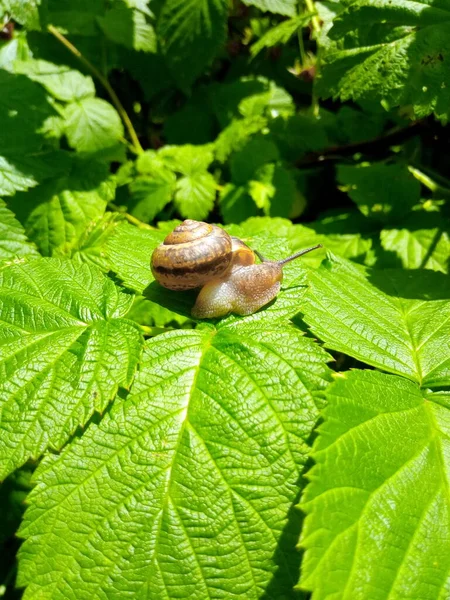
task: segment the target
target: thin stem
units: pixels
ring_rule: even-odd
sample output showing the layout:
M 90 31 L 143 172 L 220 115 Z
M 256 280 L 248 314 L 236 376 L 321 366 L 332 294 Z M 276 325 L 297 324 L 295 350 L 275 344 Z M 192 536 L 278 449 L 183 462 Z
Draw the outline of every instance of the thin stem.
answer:
M 108 206 L 110 209 L 123 215 L 128 222 L 140 228 L 144 229 L 148 229 L 154 231 L 155 228 L 146 223 L 141 221 L 132 215 L 128 213 L 123 211 L 120 207 L 109 201 Z
M 429 175 L 420 169 L 412 165 L 408 165 L 408 169 L 413 176 L 423 185 L 430 190 L 433 194 L 437 193 L 444 194 L 447 196 L 450 194 L 450 182 L 449 182 L 437 174 L 436 173 L 436 178 L 433 178 Z M 437 178 L 441 179 L 442 183 L 438 182 Z
M 302 32 L 302 28 L 298 26 L 297 31 L 297 35 L 299 47 L 300 56 L 302 67 L 304 63 L 306 55 L 304 45 Z
M 316 249 L 322 248 L 323 246 L 322 244 L 318 244 L 314 246 L 306 249 L 304 249 L 285 259 L 276 262 L 280 265 L 284 265 L 298 258 L 303 255 L 308 253 Z
M 73 55 L 77 57 L 84 66 L 97 78 L 107 91 L 113 103 L 122 119 L 132 141 L 136 153 L 140 154 L 144 152 L 132 123 L 128 115 L 114 90 L 107 79 L 91 62 L 87 60 L 77 48 L 62 34 L 51 24 L 47 28 L 49 32 L 59 40 Z
M 318 17 L 319 16 L 314 16 L 311 18 L 311 22 L 312 28 L 316 35 L 320 34 L 321 28 L 320 21 Z M 308 12 L 315 13 L 317 12 L 315 8 L 314 1 L 315 0 L 305 0 L 305 5 L 308 11 Z

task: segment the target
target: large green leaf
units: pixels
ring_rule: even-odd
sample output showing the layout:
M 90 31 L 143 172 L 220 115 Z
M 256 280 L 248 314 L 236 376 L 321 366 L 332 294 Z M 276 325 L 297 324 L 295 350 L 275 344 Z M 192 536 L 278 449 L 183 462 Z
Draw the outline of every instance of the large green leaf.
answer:
M 450 9 L 446 0 L 431 4 L 424 0 L 402 0 L 394 2 L 390 0 L 358 0 L 354 2 L 346 2 L 347 9 L 337 17 L 329 34 L 337 43 L 328 48 L 323 57 L 323 68 L 320 89 L 324 96 L 340 96 L 342 100 L 355 99 L 381 99 L 388 106 L 410 106 L 415 116 L 420 118 L 434 112 L 441 118 L 449 118 L 448 108 L 450 99 L 449 87 L 445 85 L 450 44 Z
M 23 256 L 31 255 L 38 256 L 37 248 L 27 239 L 23 228 L 14 215 L 7 207 L 4 202 L 0 198 L 0 263 Z
M 228 0 L 165 0 L 157 24 L 157 31 L 169 67 L 175 80 L 183 88 L 189 86 L 200 73 L 204 67 L 210 63 L 225 40 L 226 22 L 228 11 Z
M 28 585 L 25 597 L 64 599 L 75 589 L 79 597 L 101 598 L 128 595 L 138 598 L 228 598 L 261 598 L 264 593 L 277 598 L 289 596 L 298 570 L 299 557 L 294 548 L 299 526 L 298 516 L 291 510 L 298 493 L 298 480 L 309 451 L 307 441 L 318 415 L 315 396 L 328 384 L 327 354 L 295 328 L 275 328 L 264 331 L 250 325 L 236 330 L 175 331 L 150 340 L 130 395 L 124 402 L 118 400 L 99 425 L 92 424 L 81 440 L 74 443 L 55 460 L 45 460 L 35 476 L 36 487 L 29 498 L 30 507 L 20 534 L 28 539 L 21 548 L 19 586 Z
M 417 385 L 399 377 L 368 371 L 354 371 L 339 376 L 327 393 L 328 403 L 313 454 L 316 464 L 309 473 L 310 482 L 303 497 L 301 506 L 307 514 L 300 542 L 306 550 L 302 571 L 301 587 L 313 591 L 314 599 L 377 600 L 408 598 L 424 600 L 444 600 L 450 596 L 450 555 L 448 551 L 450 534 L 449 457 L 450 422 L 447 408 L 433 401 L 433 394 L 422 395 Z
M 340 258 L 332 256 L 319 270 L 309 272 L 310 289 L 304 300 L 302 310 L 306 322 L 310 325 L 312 330 L 328 347 L 345 353 L 367 363 L 396 374 L 403 375 L 428 387 L 450 386 L 450 356 L 449 352 L 450 326 L 450 282 L 444 274 L 425 270 L 410 271 L 400 270 L 366 270 Z
M 72 262 L 55 259 L 36 259 L 29 263 L 13 265 L 0 272 L 0 304 L 2 327 L 0 331 L 0 398 L 1 402 L 0 439 L 0 479 L 12 471 L 29 457 L 37 457 L 48 447 L 59 449 L 79 425 L 84 425 L 94 411 L 103 411 L 114 396 L 119 386 L 129 387 L 141 351 L 141 335 L 136 324 L 123 318 L 130 306 L 132 298 L 119 291 L 115 285 L 95 268 L 87 265 L 76 266 Z

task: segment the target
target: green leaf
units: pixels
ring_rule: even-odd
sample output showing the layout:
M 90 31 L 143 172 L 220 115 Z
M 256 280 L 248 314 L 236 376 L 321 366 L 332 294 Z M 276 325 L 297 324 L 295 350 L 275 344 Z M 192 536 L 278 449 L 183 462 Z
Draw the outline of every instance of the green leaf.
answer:
M 71 255 L 74 261 L 86 262 L 95 265 L 105 272 L 110 271 L 110 264 L 106 254 L 106 244 L 113 234 L 117 226 L 124 220 L 124 216 L 119 213 L 111 212 L 107 212 L 101 217 L 91 221 L 71 247 Z M 66 247 L 61 250 L 67 252 Z
M 177 147 L 165 147 L 158 153 L 167 166 L 183 175 L 177 182 L 175 194 L 175 203 L 180 213 L 183 217 L 201 220 L 205 219 L 213 207 L 217 185 L 215 179 L 207 170 L 213 159 L 212 147 L 208 146 L 195 146 L 188 145 Z
M 327 393 L 328 403 L 314 451 L 315 465 L 309 473 L 310 482 L 303 497 L 301 507 L 307 514 L 300 544 L 306 549 L 302 569 L 301 588 L 313 591 L 315 599 L 350 598 L 357 600 L 395 598 L 418 598 L 428 600 L 448 597 L 450 558 L 447 550 L 450 531 L 449 472 L 448 441 L 450 434 L 448 409 L 433 402 L 433 394 L 422 395 L 416 385 L 401 378 L 370 371 L 354 371 L 340 375 Z
M 195 172 L 188 176 L 182 177 L 177 183 L 175 195 L 175 203 L 180 213 L 184 217 L 199 220 L 205 219 L 211 211 L 213 207 L 216 194 L 217 185 L 213 176 L 207 172 Z
M 127 7 L 124 2 L 114 6 L 102 17 L 97 17 L 97 21 L 108 39 L 116 43 L 121 44 L 130 49 L 141 50 L 145 52 L 157 52 L 157 42 L 154 30 L 151 24 L 147 22 L 144 12 Z
M 99 98 L 85 98 L 78 101 L 68 104 L 64 112 L 65 120 L 65 131 L 69 143 L 71 147 L 80 152 L 93 152 L 114 146 L 124 135 L 123 125 L 118 114 L 111 104 Z
M 32 256 L 39 256 L 35 247 L 26 237 L 23 227 L 16 219 L 13 213 L 7 207 L 3 200 L 0 199 L 0 264 L 19 257 L 31 255 Z
M 265 136 L 260 135 L 254 137 L 248 141 L 242 149 L 231 157 L 230 164 L 231 176 L 234 183 L 239 184 L 245 184 L 254 177 L 255 171 L 267 163 L 279 160 L 279 152 L 277 146 Z
M 217 160 L 224 163 L 233 151 L 241 150 L 253 135 L 259 133 L 267 124 L 267 119 L 259 115 L 233 121 L 220 133 L 215 142 L 215 152 Z
M 66 65 L 59 65 L 43 60 L 38 60 L 30 59 L 25 61 L 16 61 L 14 65 L 15 72 L 26 75 L 31 79 L 39 83 L 53 96 L 58 100 L 65 102 L 69 102 L 95 96 L 95 87 L 92 78 L 72 69 Z
M 57 116 L 57 112 L 50 103 L 44 89 L 39 85 L 23 75 L 12 74 L 0 69 L 0 88 L 2 92 L 0 96 L 0 195 L 13 195 L 16 190 L 25 190 L 36 185 L 43 180 L 64 170 L 65 153 L 49 149 L 47 141 L 42 132 L 48 119 Z
M 40 30 L 39 7 L 42 0 L 2 0 L 2 7 L 5 13 L 9 14 L 13 19 L 25 27 L 30 30 Z
M 170 172 L 163 178 L 138 177 L 130 184 L 131 202 L 131 210 L 132 214 L 142 221 L 147 222 L 152 221 L 156 216 L 171 200 L 175 190 L 175 175 Z
M 274 27 L 270 29 L 256 42 L 250 47 L 250 52 L 252 56 L 256 56 L 259 52 L 265 48 L 270 48 L 274 46 L 286 44 L 299 29 L 308 24 L 311 19 L 312 13 L 304 13 L 306 14 L 299 15 L 287 20 L 283 21 Z
M 450 241 L 449 237 L 450 225 L 449 221 L 437 213 L 427 213 L 423 211 L 418 211 L 411 214 L 403 223 L 404 227 L 396 229 L 385 229 L 380 232 L 381 246 L 397 260 L 400 259 L 403 268 L 411 269 L 426 268 L 448 273 L 450 257 Z M 389 259 L 384 259 L 381 264 L 389 263 Z
M 289 161 L 294 161 L 299 159 L 303 153 L 322 150 L 329 145 L 327 133 L 323 122 L 316 117 L 304 114 L 297 114 L 289 117 L 280 116 L 269 123 L 270 133 L 270 137 L 276 144 L 283 158 Z
M 393 3 L 388 0 L 358 0 L 350 5 L 334 20 L 334 26 L 329 34 L 337 42 L 324 54 L 322 77 L 319 90 L 323 96 L 339 96 L 342 100 L 375 99 L 382 100 L 387 107 L 410 106 L 415 118 L 422 118 L 433 112 L 439 117 L 449 119 L 448 107 L 450 99 L 449 88 L 445 84 L 447 68 L 446 61 L 450 51 L 450 11 L 446 2 L 433 6 L 424 1 L 403 0 Z
M 316 395 L 328 384 L 327 356 L 316 344 L 293 328 L 264 330 L 251 326 L 236 330 L 226 327 L 218 331 L 175 331 L 149 340 L 132 392 L 124 402 L 117 402 L 99 425 L 94 425 L 56 460 L 45 460 L 35 479 L 36 485 L 28 500 L 30 505 L 20 535 L 27 538 L 21 549 L 18 586 L 28 585 L 27 594 L 55 600 L 65 598 L 75 586 L 79 596 L 106 597 L 125 591 L 130 595 L 173 598 L 189 595 L 196 598 L 239 595 L 246 598 L 261 598 L 266 591 L 274 597 L 288 597 L 297 573 L 299 556 L 294 549 L 300 519 L 290 511 L 298 493 L 298 480 L 309 450 L 307 441 L 317 417 Z M 52 532 L 57 530 L 59 542 L 56 554 Z M 105 535 L 105 524 L 114 535 Z
M 114 188 L 105 164 L 80 159 L 72 161 L 72 169 L 68 176 L 53 179 L 26 193 L 18 193 L 9 203 L 25 227 L 27 235 L 35 242 L 42 254 L 47 255 L 53 254 L 56 249 L 61 249 L 72 243 L 81 235 L 92 220 L 101 217 L 105 210 L 107 201 L 114 196 Z
M 181 88 L 187 88 L 212 60 L 225 40 L 228 0 L 165 0 L 157 24 L 157 31 L 168 65 L 175 80 Z
M 247 186 L 237 186 L 231 183 L 224 186 L 220 192 L 219 203 L 220 211 L 225 223 L 240 223 L 253 216 L 257 216 L 259 212 L 253 199 L 250 195 Z
M 103 411 L 116 393 L 118 386 L 128 387 L 131 382 L 141 350 L 141 336 L 136 325 L 122 318 L 129 309 L 131 298 L 120 292 L 113 283 L 92 266 L 84 265 L 76 266 L 72 262 L 55 259 L 36 259 L 28 264 L 13 265 L 0 272 L 0 306 L 2 323 L 0 349 L 1 360 L 0 395 L 2 399 L 0 447 L 0 479 L 31 457 L 36 458 L 48 447 L 59 449 L 79 425 L 84 425 L 95 411 Z
M 289 234 L 293 251 L 320 243 L 330 252 L 369 266 L 374 262 L 374 258 L 372 249 L 374 240 L 378 235 L 378 228 L 373 220 L 367 219 L 359 211 L 345 212 L 340 210 L 336 213 L 332 213 L 321 218 L 306 224 L 297 224 L 292 227 Z M 317 264 L 317 260 L 323 257 L 318 253 L 313 253 L 304 257 L 308 264 Z
M 297 4 L 296 0 L 243 0 L 243 4 L 249 6 L 255 6 L 265 13 L 266 11 L 291 17 L 295 16 L 297 11 Z
M 273 118 L 280 114 L 289 116 L 294 110 L 293 98 L 287 92 L 265 77 L 246 76 L 230 83 L 212 84 L 209 89 L 210 102 L 222 128 L 231 124 L 236 117 L 243 117 L 248 120 L 255 119 L 259 116 L 269 116 Z
M 160 244 L 166 236 L 166 232 L 155 229 L 139 229 L 127 223 L 124 223 L 119 225 L 111 238 L 108 242 L 106 247 L 107 255 L 111 265 L 111 269 L 117 274 L 127 287 L 141 294 L 145 289 L 154 279 L 150 269 L 150 261 L 151 255 L 156 246 Z
M 408 378 L 430 388 L 450 385 L 450 360 L 447 348 L 447 340 L 450 333 L 450 283 L 444 274 L 432 271 L 420 270 L 414 272 L 401 270 L 367 270 L 331 255 L 329 260 L 317 271 L 311 271 L 309 275 L 310 291 L 305 297 L 302 309 L 305 321 L 310 325 L 313 333 L 325 342 L 326 347 L 343 352 L 371 365 Z
M 420 201 L 420 183 L 409 171 L 406 165 L 399 163 L 386 164 L 382 163 L 374 164 L 363 163 L 357 166 L 339 165 L 338 170 L 338 180 L 364 215 L 372 217 L 382 221 L 393 222 L 399 221 Z

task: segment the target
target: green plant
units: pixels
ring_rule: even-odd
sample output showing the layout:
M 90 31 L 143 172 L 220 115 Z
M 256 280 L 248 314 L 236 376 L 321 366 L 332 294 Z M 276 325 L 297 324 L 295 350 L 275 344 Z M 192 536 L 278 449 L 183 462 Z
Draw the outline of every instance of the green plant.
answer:
M 448 126 L 450 11 L 448 2 L 267 0 L 131 0 L 0 0 L 3 22 L 0 46 L 0 343 L 0 595 L 9 598 L 270 598 L 443 600 L 450 597 L 449 531 L 450 337 Z M 271 304 L 251 315 L 199 321 L 190 315 L 197 292 L 171 292 L 155 284 L 149 267 L 152 251 L 183 217 L 217 223 L 272 260 L 320 243 L 325 248 L 286 265 L 281 292 Z

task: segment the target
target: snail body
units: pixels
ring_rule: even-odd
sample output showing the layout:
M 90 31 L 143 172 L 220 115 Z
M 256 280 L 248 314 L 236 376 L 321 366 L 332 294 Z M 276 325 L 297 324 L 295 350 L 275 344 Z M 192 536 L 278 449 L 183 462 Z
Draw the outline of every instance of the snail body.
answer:
M 239 239 L 231 236 L 217 226 L 191 220 L 184 220 L 153 252 L 151 260 L 151 270 L 156 280 L 164 287 L 174 290 L 201 288 L 191 314 L 196 318 L 214 318 L 223 316 L 231 312 L 240 315 L 248 315 L 255 312 L 275 298 L 280 290 L 283 277 L 283 265 L 310 251 L 322 246 L 318 245 L 301 251 L 283 260 L 277 261 L 266 260 Z M 262 262 L 256 263 L 257 255 Z

